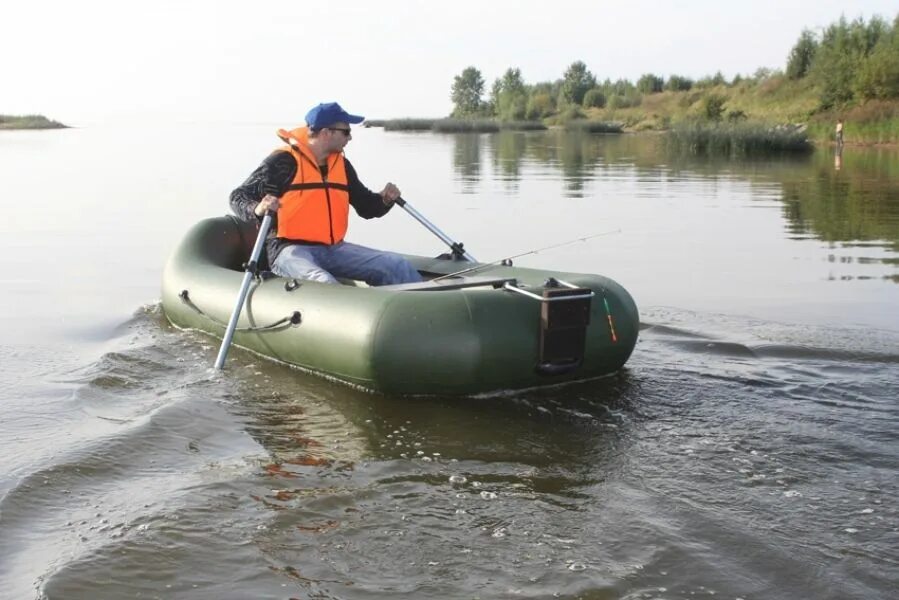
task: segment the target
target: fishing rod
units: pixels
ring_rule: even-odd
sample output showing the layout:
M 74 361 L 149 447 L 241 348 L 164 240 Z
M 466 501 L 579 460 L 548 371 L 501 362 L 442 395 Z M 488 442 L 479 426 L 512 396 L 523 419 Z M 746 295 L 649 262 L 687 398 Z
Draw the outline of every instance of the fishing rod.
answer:
M 436 281 L 478 271 L 494 265 L 510 263 L 514 259 L 534 254 L 576 243 L 586 241 L 591 239 L 622 232 L 620 228 L 612 231 L 607 231 L 583 237 L 573 239 L 536 249 L 531 250 L 486 263 L 482 263 L 478 265 L 436 277 L 430 281 Z

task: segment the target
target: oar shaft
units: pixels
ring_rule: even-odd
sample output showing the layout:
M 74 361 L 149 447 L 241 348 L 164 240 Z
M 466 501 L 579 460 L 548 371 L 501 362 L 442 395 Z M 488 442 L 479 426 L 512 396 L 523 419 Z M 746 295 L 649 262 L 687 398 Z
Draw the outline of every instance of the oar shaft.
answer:
M 402 198 L 400 198 L 395 202 L 399 205 L 442 241 L 446 244 L 454 251 L 460 246 L 457 243 L 444 233 Z M 462 250 L 462 256 L 467 260 L 471 262 L 477 262 L 475 258 L 466 251 Z
M 259 232 L 250 257 L 235 306 L 225 332 L 215 363 L 214 367 L 217 371 L 222 369 L 249 289 L 251 283 L 256 271 L 256 267 L 272 221 L 271 213 L 267 211 L 260 226 Z

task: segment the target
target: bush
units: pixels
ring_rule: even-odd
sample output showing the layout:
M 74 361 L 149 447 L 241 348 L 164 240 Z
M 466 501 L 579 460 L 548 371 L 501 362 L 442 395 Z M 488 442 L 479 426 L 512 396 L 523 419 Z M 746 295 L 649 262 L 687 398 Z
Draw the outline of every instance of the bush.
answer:
M 531 120 L 543 118 L 551 115 L 555 109 L 555 105 L 549 92 L 540 92 L 532 95 L 528 100 L 526 111 L 526 118 Z
M 439 119 L 417 119 L 407 118 L 405 119 L 396 119 L 381 121 L 385 131 L 427 131 L 432 130 L 435 123 Z
M 497 121 L 490 119 L 457 119 L 453 118 L 441 119 L 413 119 L 408 118 L 382 121 L 385 131 L 418 131 L 453 132 L 499 132 L 500 126 Z
M 570 106 L 560 113 L 557 118 L 557 123 L 563 124 L 574 120 L 583 119 L 585 115 L 581 111 L 577 106 Z
M 642 101 L 642 97 L 638 94 L 633 94 L 631 95 L 614 95 L 610 97 L 607 103 L 608 108 L 613 109 L 629 108 L 639 106 Z
M 715 94 L 709 94 L 703 98 L 701 106 L 701 115 L 706 119 L 712 121 L 720 121 L 724 111 L 724 105 L 726 101 L 726 97 Z
M 599 88 L 593 88 L 587 92 L 584 97 L 583 106 L 587 108 L 602 108 L 606 106 L 606 98 L 601 89 Z
M 449 118 L 437 120 L 433 123 L 432 131 L 444 133 L 469 132 L 491 133 L 500 131 L 500 127 L 499 122 L 492 120 L 458 119 Z

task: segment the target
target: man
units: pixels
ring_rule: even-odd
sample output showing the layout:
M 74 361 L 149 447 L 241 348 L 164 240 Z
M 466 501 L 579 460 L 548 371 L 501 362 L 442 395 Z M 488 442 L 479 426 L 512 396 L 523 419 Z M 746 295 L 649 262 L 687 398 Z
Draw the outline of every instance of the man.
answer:
M 419 273 L 400 255 L 376 250 L 345 242 L 350 206 L 363 218 L 381 217 L 389 211 L 400 196 L 400 189 L 388 182 L 380 193 L 374 193 L 361 183 L 354 168 L 344 156 L 343 149 L 352 138 L 350 124 L 362 123 L 363 117 L 349 114 L 336 103 L 323 103 L 311 109 L 305 117 L 307 126 L 289 131 L 279 130 L 278 135 L 287 145 L 273 152 L 230 197 L 231 209 L 244 221 L 261 220 L 268 210 L 276 214 L 266 246 L 272 270 L 280 276 L 337 284 L 337 277 L 364 281 L 371 285 L 385 285 L 422 281 Z

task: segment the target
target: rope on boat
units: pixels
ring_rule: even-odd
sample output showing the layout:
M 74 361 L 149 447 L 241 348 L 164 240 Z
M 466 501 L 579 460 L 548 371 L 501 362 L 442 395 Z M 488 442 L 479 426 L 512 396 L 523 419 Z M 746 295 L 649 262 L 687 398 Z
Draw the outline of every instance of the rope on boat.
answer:
M 234 331 L 247 332 L 257 332 L 273 330 L 300 324 L 302 319 L 300 311 L 295 311 L 290 315 L 264 326 L 256 326 L 237 328 Z M 227 323 L 217 319 L 204 311 L 191 300 L 188 290 L 184 289 L 179 295 L 179 299 L 196 312 L 219 326 L 226 327 Z

